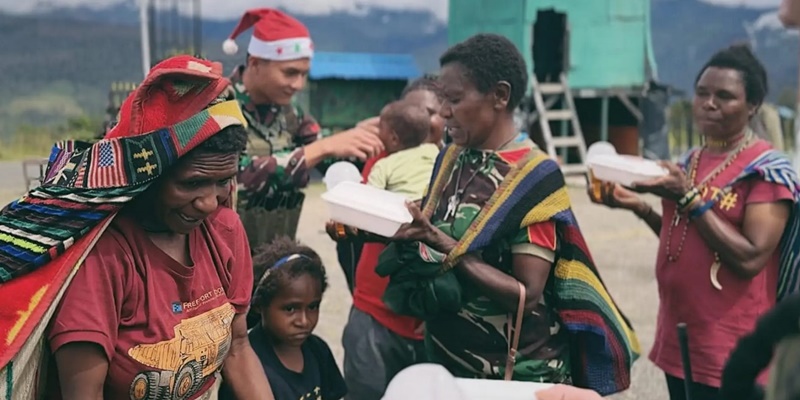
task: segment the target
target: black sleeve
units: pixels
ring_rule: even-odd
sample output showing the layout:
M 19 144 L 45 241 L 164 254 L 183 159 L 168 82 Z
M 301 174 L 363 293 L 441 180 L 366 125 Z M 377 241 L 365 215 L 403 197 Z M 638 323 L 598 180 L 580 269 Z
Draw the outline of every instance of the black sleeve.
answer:
M 227 385 L 224 381 L 219 388 L 218 396 L 218 400 L 236 400 L 232 390 L 229 385 Z
M 321 339 L 321 338 L 315 337 L 315 351 L 320 364 L 321 386 L 322 398 L 326 400 L 338 400 L 343 398 L 347 393 L 347 387 L 340 370 L 328 345 Z

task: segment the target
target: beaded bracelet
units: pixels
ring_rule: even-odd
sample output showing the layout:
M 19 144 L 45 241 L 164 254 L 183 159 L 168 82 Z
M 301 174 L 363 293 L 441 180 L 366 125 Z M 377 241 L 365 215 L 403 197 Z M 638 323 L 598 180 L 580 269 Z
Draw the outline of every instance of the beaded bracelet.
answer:
M 689 212 L 689 216 L 694 219 L 699 217 L 701 216 L 707 211 L 713 207 L 714 203 L 713 201 L 708 201 L 699 207 L 694 209 Z
M 679 207 L 679 211 L 685 213 L 688 211 L 695 209 L 697 205 L 701 202 L 702 202 L 702 196 L 694 196 L 691 201 L 683 207 Z
M 700 192 L 697 188 L 693 187 L 680 199 L 677 202 L 678 208 L 682 210 L 687 208 L 688 205 L 699 196 Z

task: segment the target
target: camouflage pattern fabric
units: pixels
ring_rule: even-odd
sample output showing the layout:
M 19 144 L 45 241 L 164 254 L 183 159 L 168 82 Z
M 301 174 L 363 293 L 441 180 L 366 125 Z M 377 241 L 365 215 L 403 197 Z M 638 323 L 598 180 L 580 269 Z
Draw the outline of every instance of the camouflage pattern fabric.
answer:
M 504 307 L 480 293 L 463 280 L 465 298 L 461 312 L 446 314 L 426 322 L 426 347 L 432 361 L 442 364 L 457 377 L 492 379 L 503 379 L 508 348 L 507 326 L 509 322 L 508 312 Z M 520 154 L 526 154 L 534 145 L 529 141 L 510 143 L 498 152 L 484 152 L 467 148 L 458 158 L 440 201 L 431 221 L 445 233 L 459 241 L 485 204 L 494 193 Z M 569 361 L 568 338 L 560 326 L 558 317 L 544 299 L 548 297 L 546 292 L 536 310 L 524 317 L 519 349 L 514 371 L 514 380 L 537 382 L 566 383 L 571 382 Z M 511 274 L 512 246 L 529 243 L 528 229 L 523 227 L 514 235 L 491 245 L 482 252 L 486 262 L 506 273 Z M 448 199 L 459 189 L 463 195 L 454 215 L 447 218 Z M 440 256 L 428 250 L 427 255 L 433 258 Z
M 248 122 L 249 139 L 246 154 L 242 160 L 242 173 L 239 178 L 239 182 L 247 192 L 297 188 L 303 188 L 308 182 L 308 170 L 305 165 L 305 160 L 302 146 L 312 143 L 317 139 L 320 129 L 318 123 L 297 105 L 280 106 L 276 105 L 257 105 L 252 101 L 243 84 L 242 77 L 244 66 L 239 66 L 230 77 L 232 84 L 231 89 L 242 107 L 242 111 Z
M 245 226 L 251 248 L 270 241 L 275 237 L 285 235 L 295 237 L 304 198 L 300 190 L 308 184 L 309 172 L 305 161 L 304 146 L 317 140 L 320 128 L 316 121 L 298 106 L 257 105 L 252 101 L 242 81 L 244 66 L 238 66 L 230 78 L 232 84 L 229 90 L 240 104 L 248 125 L 249 136 L 247 149 L 240 161 L 240 172 L 237 177 L 238 187 L 236 209 Z

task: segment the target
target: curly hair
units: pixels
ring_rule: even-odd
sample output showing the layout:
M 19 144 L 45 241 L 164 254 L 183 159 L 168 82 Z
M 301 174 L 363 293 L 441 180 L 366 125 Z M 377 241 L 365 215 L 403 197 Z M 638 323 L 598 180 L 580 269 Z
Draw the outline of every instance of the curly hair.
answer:
M 401 94 L 401 99 L 410 93 L 419 90 L 423 90 L 433 92 L 441 101 L 442 97 L 441 86 L 438 81 L 438 77 L 430 74 L 426 74 L 421 77 L 416 79 L 408 84 L 404 89 Z
M 427 110 L 418 104 L 409 103 L 408 101 L 399 100 L 391 103 L 384 108 L 380 116 L 381 121 L 385 121 L 388 126 L 393 130 L 398 137 L 402 145 L 406 148 L 412 148 L 420 145 L 425 141 L 431 128 L 430 116 Z
M 712 67 L 737 70 L 740 74 L 745 90 L 746 98 L 747 102 L 754 105 L 759 105 L 763 103 L 768 91 L 768 82 L 766 70 L 763 65 L 753 53 L 747 44 L 736 44 L 715 53 L 705 65 L 701 69 L 697 75 L 695 81 L 695 87 L 702 75 L 708 68 Z
M 291 281 L 303 275 L 307 274 L 319 281 L 323 294 L 327 287 L 327 279 L 326 272 L 321 259 L 314 250 L 295 241 L 285 236 L 275 238 L 275 240 L 256 249 L 253 259 L 254 277 L 253 297 L 252 305 L 268 306 L 277 293 Z M 293 255 L 302 256 L 275 266 L 280 260 Z
M 449 48 L 440 58 L 440 67 L 455 62 L 465 69 L 468 77 L 479 91 L 485 94 L 492 90 L 501 81 L 507 82 L 510 86 L 510 93 L 507 110 L 514 110 L 519 104 L 527 90 L 528 74 L 525 61 L 522 55 L 513 43 L 507 38 L 497 34 L 482 33 L 473 36 L 468 39 Z

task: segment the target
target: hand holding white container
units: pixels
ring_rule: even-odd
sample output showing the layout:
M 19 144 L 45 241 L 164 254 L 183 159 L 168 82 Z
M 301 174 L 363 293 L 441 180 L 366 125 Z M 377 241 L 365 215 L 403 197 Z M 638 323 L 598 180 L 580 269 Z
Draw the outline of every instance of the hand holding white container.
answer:
M 589 147 L 587 154 L 587 164 L 594 179 L 602 181 L 618 183 L 629 188 L 635 182 L 643 182 L 667 175 L 668 170 L 660 166 L 657 162 L 639 157 L 624 155 L 619 155 L 611 144 L 607 142 L 598 142 Z
M 338 184 L 322 195 L 322 199 L 328 204 L 331 220 L 385 237 L 393 237 L 404 223 L 410 223 L 413 219 L 406 205 L 406 200 L 405 196 L 397 194 L 360 183 L 346 181 Z

